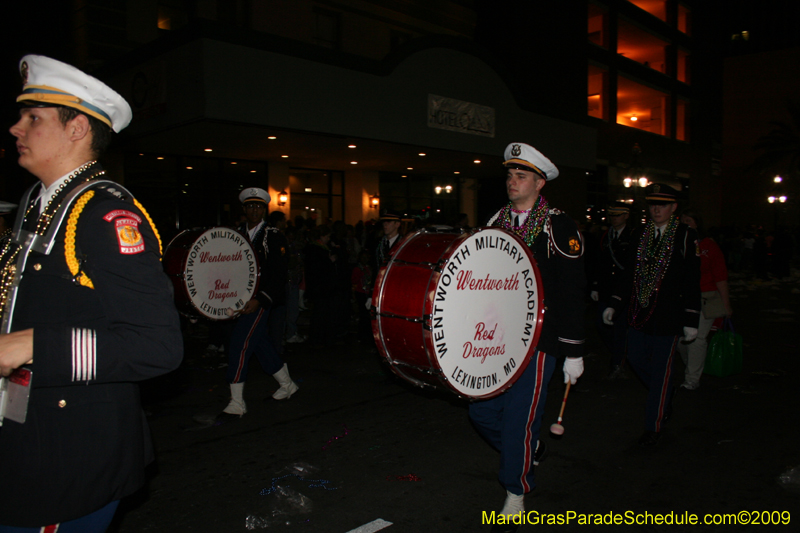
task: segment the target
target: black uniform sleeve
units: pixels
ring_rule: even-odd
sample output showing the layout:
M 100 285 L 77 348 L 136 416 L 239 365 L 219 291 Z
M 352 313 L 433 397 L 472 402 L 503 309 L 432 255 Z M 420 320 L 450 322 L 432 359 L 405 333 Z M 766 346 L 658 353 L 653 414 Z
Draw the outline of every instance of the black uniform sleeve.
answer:
M 620 319 L 620 311 L 625 309 L 630 298 L 633 287 L 634 271 L 636 263 L 636 255 L 644 228 L 640 228 L 631 234 L 629 243 L 625 250 L 625 254 L 621 254 L 622 258 L 622 263 L 625 267 L 612 288 L 612 294 L 609 300 L 609 306 L 615 310 L 615 320 Z
M 116 199 L 99 190 L 98 195 L 88 203 L 77 224 L 77 249 L 84 260 L 82 269 L 92 281 L 94 288 L 80 287 L 79 297 L 74 297 L 74 315 L 64 317 L 60 323 L 34 327 L 34 354 L 35 378 L 39 387 L 77 383 L 137 381 L 163 374 L 178 367 L 183 357 L 183 345 L 178 315 L 174 304 L 171 285 L 162 268 L 158 242 L 147 218 L 131 203 Z
M 701 278 L 700 267 L 701 260 L 699 254 L 697 234 L 694 229 L 687 227 L 682 241 L 684 269 L 683 270 L 682 290 L 684 309 L 684 327 L 698 328 L 701 305 L 700 276 Z
M 569 357 L 580 357 L 584 356 L 585 338 L 584 302 L 586 283 L 582 238 L 574 222 L 565 214 L 551 216 L 552 232 L 551 242 L 558 266 L 555 270 L 557 277 L 557 293 L 551 301 L 556 315 L 557 334 L 559 346 L 559 354 Z
M 266 254 L 261 267 L 261 277 L 258 298 L 262 306 L 273 305 L 281 305 L 285 303 L 286 286 L 288 279 L 288 258 L 287 253 L 288 243 L 284 235 L 278 230 L 274 228 L 267 228 L 265 232 L 263 246 Z

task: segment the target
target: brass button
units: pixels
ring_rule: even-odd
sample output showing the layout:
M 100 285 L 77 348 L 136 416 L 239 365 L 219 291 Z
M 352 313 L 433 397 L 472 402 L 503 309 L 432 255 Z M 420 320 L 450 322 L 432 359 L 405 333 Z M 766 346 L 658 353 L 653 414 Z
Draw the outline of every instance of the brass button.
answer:
M 33 265 L 33 269 L 37 271 L 40 271 L 42 267 L 40 263 L 37 263 Z
M 66 401 L 62 399 L 58 402 L 58 406 L 61 408 L 63 408 L 65 407 L 67 403 Z

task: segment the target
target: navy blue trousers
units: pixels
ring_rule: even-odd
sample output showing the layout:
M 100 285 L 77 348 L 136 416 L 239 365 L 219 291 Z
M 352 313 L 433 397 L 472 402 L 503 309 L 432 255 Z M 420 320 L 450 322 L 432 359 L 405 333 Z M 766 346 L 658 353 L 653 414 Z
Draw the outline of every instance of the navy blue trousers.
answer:
M 627 359 L 631 368 L 648 389 L 645 416 L 645 426 L 647 430 L 658 432 L 661 430 L 663 418 L 670 406 L 673 393 L 672 379 L 674 374 L 673 363 L 679 336 L 658 336 L 646 334 L 629 327 L 628 334 L 628 350 Z
M 483 438 L 493 447 L 500 452 L 499 480 L 503 487 L 511 493 L 519 495 L 529 492 L 535 487 L 533 458 L 538 441 L 547 393 L 547 387 L 555 368 L 556 358 L 536 350 L 524 372 L 509 390 L 495 398 L 473 402 L 469 407 L 469 416 L 474 425 Z
M 231 337 L 228 355 L 228 362 L 227 379 L 229 383 L 245 382 L 247 376 L 249 361 L 252 355 L 255 354 L 264 371 L 271 375 L 279 371 L 283 365 L 282 359 L 270 340 L 268 334 L 268 327 L 269 309 L 260 308 L 257 312 L 244 315 L 237 319 Z

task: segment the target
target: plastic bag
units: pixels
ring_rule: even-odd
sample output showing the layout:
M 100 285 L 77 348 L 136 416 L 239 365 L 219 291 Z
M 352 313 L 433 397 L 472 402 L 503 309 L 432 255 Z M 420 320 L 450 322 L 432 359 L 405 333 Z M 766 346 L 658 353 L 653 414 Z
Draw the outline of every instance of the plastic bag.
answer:
M 731 319 L 725 319 L 722 330 L 717 332 L 712 338 L 709 345 L 704 369 L 704 373 L 719 377 L 723 377 L 739 373 L 741 372 L 743 363 L 742 350 L 742 337 L 734 331 L 733 325 Z

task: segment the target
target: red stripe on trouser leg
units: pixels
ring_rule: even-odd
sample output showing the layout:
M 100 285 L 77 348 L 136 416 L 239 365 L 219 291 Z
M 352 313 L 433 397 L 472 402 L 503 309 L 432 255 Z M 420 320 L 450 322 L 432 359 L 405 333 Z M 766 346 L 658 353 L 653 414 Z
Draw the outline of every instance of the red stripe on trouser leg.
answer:
M 247 350 L 253 335 L 263 315 L 263 309 L 259 309 L 258 315 L 251 326 L 241 349 L 239 356 L 235 378 L 231 383 L 238 383 L 241 378 L 241 373 L 247 358 Z
M 526 432 L 524 446 L 524 459 L 523 470 L 520 478 L 521 484 L 525 493 L 530 492 L 532 488 L 527 481 L 527 475 L 532 465 L 538 439 L 534 443 L 531 428 L 534 422 L 541 395 L 546 354 L 540 351 L 536 351 L 535 356 L 535 361 L 537 374 L 536 381 L 526 425 Z
M 670 386 L 673 360 L 678 340 L 676 336 L 670 349 L 670 354 L 666 366 L 666 370 L 661 385 L 661 392 L 659 400 L 658 415 L 656 422 L 656 430 L 658 433 L 661 429 L 661 425 L 665 412 L 666 407 L 668 404 L 668 397 L 670 393 Z

